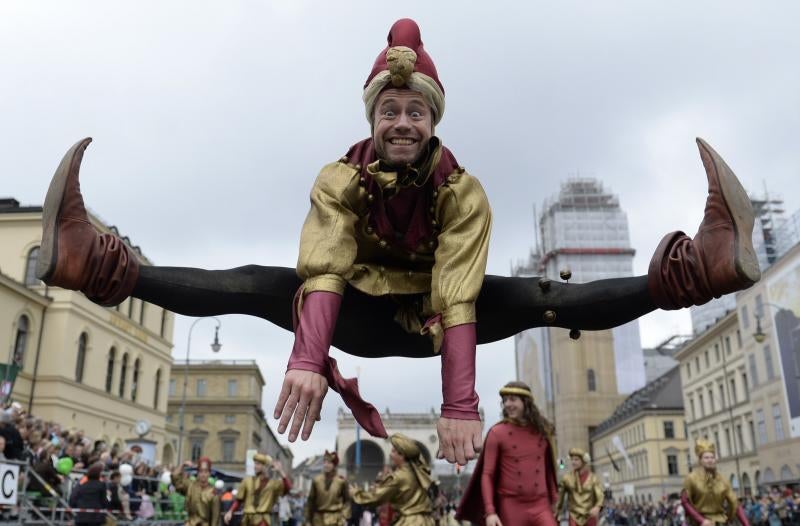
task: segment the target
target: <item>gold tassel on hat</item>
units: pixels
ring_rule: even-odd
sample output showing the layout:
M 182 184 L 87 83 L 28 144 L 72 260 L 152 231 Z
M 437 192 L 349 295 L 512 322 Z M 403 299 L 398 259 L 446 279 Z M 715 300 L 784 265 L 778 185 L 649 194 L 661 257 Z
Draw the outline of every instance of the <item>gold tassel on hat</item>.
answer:
M 387 50 L 386 55 L 386 59 L 389 70 L 392 85 L 397 88 L 405 86 L 408 82 L 413 72 L 417 57 L 416 53 L 410 48 L 403 46 L 396 46 Z
M 716 448 L 714 443 L 705 439 L 697 439 L 695 446 L 695 452 L 699 460 L 705 452 L 710 452 L 716 454 Z

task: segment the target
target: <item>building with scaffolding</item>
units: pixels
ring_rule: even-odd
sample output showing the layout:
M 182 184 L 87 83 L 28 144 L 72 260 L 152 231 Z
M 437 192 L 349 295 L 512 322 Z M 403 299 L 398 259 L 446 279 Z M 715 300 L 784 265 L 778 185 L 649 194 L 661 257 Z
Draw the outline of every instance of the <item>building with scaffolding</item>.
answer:
M 551 326 L 527 330 L 515 337 L 515 354 L 518 378 L 531 386 L 542 409 L 556 425 L 557 449 L 562 453 L 575 446 L 589 448 L 589 433 L 629 394 L 645 385 L 644 360 L 640 342 L 638 322 L 634 321 L 612 330 L 584 332 L 577 341 L 569 337 L 569 331 Z M 585 282 L 603 279 L 632 276 L 634 251 L 631 247 L 626 213 L 620 207 L 618 197 L 605 189 L 600 181 L 592 178 L 572 178 L 563 183 L 558 194 L 545 201 L 542 211 L 536 218 L 537 222 L 535 246 L 527 260 L 520 262 L 511 269 L 514 276 L 540 276 L 558 280 L 562 269 L 571 269 L 571 282 Z

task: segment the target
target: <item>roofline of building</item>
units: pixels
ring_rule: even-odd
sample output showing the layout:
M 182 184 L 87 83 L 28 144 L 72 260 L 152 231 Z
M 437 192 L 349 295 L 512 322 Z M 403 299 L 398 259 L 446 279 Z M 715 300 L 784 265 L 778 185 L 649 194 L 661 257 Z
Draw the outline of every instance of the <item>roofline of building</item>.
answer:
M 708 326 L 705 331 L 696 336 L 695 338 L 685 343 L 682 348 L 673 355 L 673 358 L 679 361 L 699 346 L 703 345 L 708 341 L 716 337 L 716 330 L 722 327 L 726 324 L 732 324 L 738 315 L 736 307 L 734 308 L 719 320 L 713 324 Z
M 0 272 L 0 284 L 5 286 L 13 290 L 22 296 L 44 307 L 50 304 L 53 300 L 52 298 L 30 288 L 10 277 Z
M 598 427 L 590 433 L 590 439 L 594 440 L 602 438 L 616 431 L 635 420 L 644 416 L 649 416 L 645 413 L 659 413 L 684 414 L 685 409 L 683 406 L 675 407 L 657 406 L 659 407 L 644 407 L 639 409 L 627 417 L 615 423 L 609 427 L 601 430 L 599 425 Z

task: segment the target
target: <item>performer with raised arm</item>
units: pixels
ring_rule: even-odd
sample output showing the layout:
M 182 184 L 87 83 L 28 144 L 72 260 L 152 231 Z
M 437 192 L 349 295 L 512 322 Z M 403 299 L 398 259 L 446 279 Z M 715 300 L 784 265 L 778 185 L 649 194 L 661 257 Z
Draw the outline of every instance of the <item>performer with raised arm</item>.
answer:
M 342 158 L 323 167 L 311 191 L 311 207 L 302 230 L 296 269 L 251 265 L 222 271 L 141 265 L 135 252 L 117 235 L 96 229 L 86 214 L 78 180 L 80 162 L 90 139 L 80 141 L 67 152 L 52 180 L 45 202 L 37 276 L 49 285 L 81 291 L 98 304 L 113 306 L 133 296 L 180 314 L 198 316 L 239 313 L 262 317 L 295 334 L 295 341 L 275 411 L 280 434 L 289 429 L 289 441 L 309 437 L 328 388 L 338 391 L 358 422 L 373 436 L 387 436 L 376 408 L 362 399 L 355 379 L 343 379 L 328 351 L 331 344 L 355 356 L 441 357 L 442 403 L 438 429 L 441 458 L 464 465 L 481 445 L 481 427 L 475 383 L 475 345 L 504 339 L 528 328 L 546 325 L 582 330 L 602 330 L 624 324 L 657 308 L 676 309 L 705 303 L 712 298 L 748 287 L 761 277 L 751 240 L 754 217 L 749 200 L 735 175 L 709 145 L 697 140 L 709 184 L 705 215 L 694 238 L 677 231 L 664 236 L 652 259 L 648 275 L 568 285 L 537 278 L 485 276 L 491 221 L 490 205 L 478 179 L 466 171 L 434 132 L 446 109 L 444 88 L 415 21 L 402 18 L 390 28 L 387 46 L 379 53 L 364 85 L 363 98 L 372 136 L 351 146 Z M 484 138 L 502 141 L 501 133 Z
M 684 480 L 684 488 L 681 494 L 681 501 L 687 517 L 696 526 L 710 526 L 733 523 L 735 517 L 742 526 L 749 526 L 749 521 L 728 480 L 716 470 L 716 447 L 714 443 L 704 439 L 697 439 L 695 446 L 695 451 L 699 464 Z
M 229 523 L 236 512 L 241 509 L 243 513 L 241 526 L 270 526 L 272 509 L 278 499 L 289 491 L 293 485 L 286 475 L 280 462 L 272 459 L 269 455 L 258 453 L 253 458 L 255 475 L 246 477 L 239 484 L 234 502 L 224 517 L 225 524 Z M 272 477 L 273 473 L 280 477 Z
M 171 472 L 171 479 L 176 491 L 186 496 L 185 507 L 188 516 L 185 526 L 218 526 L 221 509 L 221 505 L 219 497 L 216 493 L 214 486 L 209 483 L 211 468 L 211 460 L 206 457 L 199 457 L 197 464 L 197 470 L 195 480 L 191 480 L 184 471 L 182 467 L 189 467 L 193 464 L 189 460 Z

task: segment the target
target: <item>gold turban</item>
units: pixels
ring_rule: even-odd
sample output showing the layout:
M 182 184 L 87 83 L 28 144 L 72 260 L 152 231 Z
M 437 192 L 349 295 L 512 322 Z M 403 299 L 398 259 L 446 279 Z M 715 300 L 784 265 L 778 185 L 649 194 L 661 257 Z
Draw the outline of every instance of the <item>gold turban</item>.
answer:
M 507 384 L 499 390 L 499 394 L 502 396 L 512 395 L 522 397 L 526 397 L 532 400 L 533 396 L 530 388 Z
M 699 460 L 705 452 L 710 452 L 716 454 L 716 448 L 714 443 L 710 441 L 703 439 L 697 439 L 695 446 L 695 452 Z
M 421 455 L 421 451 L 419 446 L 415 441 L 404 435 L 399 433 L 395 433 L 390 437 L 390 441 L 395 450 L 405 458 L 408 464 L 414 472 L 419 483 L 426 492 L 432 483 L 432 481 L 430 469 L 425 460 Z
M 262 453 L 256 453 L 253 458 L 254 462 L 258 462 L 265 465 L 266 466 L 271 465 L 273 460 L 270 456 Z
M 585 464 L 589 464 L 591 462 L 591 458 L 589 454 L 580 448 L 574 447 L 569 450 L 569 457 L 577 457 L 581 459 Z

